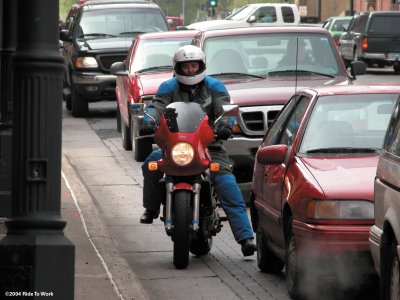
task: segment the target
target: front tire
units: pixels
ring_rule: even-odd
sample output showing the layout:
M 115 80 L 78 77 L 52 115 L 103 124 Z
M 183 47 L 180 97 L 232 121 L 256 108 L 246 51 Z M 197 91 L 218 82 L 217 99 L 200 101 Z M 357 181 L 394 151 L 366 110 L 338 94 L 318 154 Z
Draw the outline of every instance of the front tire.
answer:
M 300 276 L 304 276 L 303 272 L 302 272 L 298 255 L 296 242 L 292 230 L 292 216 L 288 223 L 287 234 L 286 249 L 285 253 L 286 281 L 288 292 L 291 298 L 298 299 L 296 298 L 301 298 L 300 289 L 301 284 L 300 283 Z
M 396 239 L 394 239 L 387 250 L 387 255 L 385 255 L 386 258 L 381 263 L 381 274 L 380 278 L 381 292 L 381 300 L 387 300 L 400 299 L 400 289 L 399 282 L 400 278 L 399 263 L 399 259 L 397 253 L 397 243 Z
M 190 231 L 191 215 L 191 192 L 184 190 L 177 190 L 174 195 L 174 204 L 173 213 L 174 211 L 173 222 L 174 225 L 173 230 L 173 263 L 177 269 L 182 269 L 186 268 L 189 262 Z
M 131 117 L 131 127 L 130 125 L 131 131 L 131 149 L 133 153 L 133 156 L 136 161 L 141 162 L 145 160 L 150 154 L 152 151 L 152 139 L 150 138 L 138 139 L 136 134 L 134 121 L 134 117 Z
M 80 96 L 76 90 L 72 85 L 71 87 L 71 99 L 72 109 L 71 109 L 73 117 L 85 117 L 87 116 L 89 112 L 88 101 Z
M 122 141 L 122 145 L 125 150 L 132 150 L 131 135 L 131 130 L 129 126 L 125 125 L 124 121 L 122 117 L 120 117 L 120 122 Z
M 278 273 L 282 271 L 284 267 L 284 263 L 274 254 L 269 249 L 262 231 L 260 224 L 258 224 L 256 233 L 257 253 L 257 261 L 258 267 L 262 272 L 274 274 Z

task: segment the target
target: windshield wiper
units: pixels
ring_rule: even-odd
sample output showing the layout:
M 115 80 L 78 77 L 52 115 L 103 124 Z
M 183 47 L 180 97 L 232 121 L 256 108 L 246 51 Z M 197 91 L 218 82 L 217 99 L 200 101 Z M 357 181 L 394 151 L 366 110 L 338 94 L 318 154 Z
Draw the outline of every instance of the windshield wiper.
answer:
M 142 73 L 150 71 L 162 69 L 166 69 L 170 70 L 173 69 L 173 66 L 169 65 L 165 66 L 157 66 L 151 67 L 136 71 L 138 73 Z
M 313 153 L 378 153 L 380 150 L 380 148 L 364 148 L 344 147 L 331 147 L 329 148 L 320 148 L 308 150 L 306 153 L 308 154 Z
M 119 36 L 124 35 L 136 35 L 141 34 L 146 32 L 140 31 L 126 31 L 128 32 L 123 32 L 119 33 Z
M 209 74 L 209 76 L 227 76 L 234 75 L 241 76 L 245 76 L 264 79 L 267 77 L 252 74 L 246 73 L 242 73 L 230 72 L 228 73 L 221 73 Z
M 284 70 L 272 71 L 267 74 L 270 75 L 274 75 L 288 73 L 293 73 L 298 72 L 296 73 L 313 74 L 323 76 L 331 78 L 335 78 L 335 76 L 334 75 L 317 72 L 313 71 L 305 70 L 287 69 L 289 70 Z
M 84 38 L 92 36 L 95 37 L 117 37 L 117 36 L 105 33 L 90 33 L 86 34 L 82 34 L 81 33 L 80 38 Z

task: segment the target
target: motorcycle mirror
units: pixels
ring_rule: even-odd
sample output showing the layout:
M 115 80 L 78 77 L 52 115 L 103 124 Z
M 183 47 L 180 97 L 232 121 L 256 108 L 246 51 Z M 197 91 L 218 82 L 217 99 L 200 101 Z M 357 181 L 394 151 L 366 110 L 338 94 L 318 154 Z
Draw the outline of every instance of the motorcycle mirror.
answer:
M 239 106 L 237 105 L 230 104 L 228 105 L 222 105 L 223 112 L 222 112 L 221 116 L 216 119 L 214 123 L 214 124 L 218 124 L 222 117 L 229 116 L 235 116 L 238 114 L 239 110 Z
M 238 105 L 230 104 L 228 105 L 224 105 L 222 106 L 223 110 L 223 115 L 226 116 L 235 116 L 237 115 L 239 111 L 239 107 Z

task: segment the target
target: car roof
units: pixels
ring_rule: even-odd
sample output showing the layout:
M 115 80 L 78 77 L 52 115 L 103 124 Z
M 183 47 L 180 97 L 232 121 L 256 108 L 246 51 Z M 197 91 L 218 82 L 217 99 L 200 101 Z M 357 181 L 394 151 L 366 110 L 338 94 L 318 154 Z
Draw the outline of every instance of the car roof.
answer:
M 287 25 L 285 26 L 274 26 L 246 27 L 236 28 L 220 29 L 216 29 L 206 30 L 202 31 L 206 37 L 220 36 L 239 35 L 265 33 L 319 33 L 330 34 L 326 29 L 320 27 L 306 26 L 295 26 Z
M 384 84 L 379 85 L 359 85 L 337 86 L 328 86 L 308 88 L 298 92 L 301 93 L 313 94 L 317 93 L 320 96 L 338 95 L 355 94 L 378 93 L 385 94 L 398 93 L 400 94 L 400 85 Z
M 256 7 L 273 6 L 278 6 L 276 7 L 283 6 L 293 6 L 296 4 L 282 3 L 253 3 L 249 4 L 242 5 L 245 6 Z
M 143 0 L 113 0 L 115 1 L 109 0 L 100 1 L 98 0 L 89 0 L 91 1 L 86 1 L 82 6 L 84 10 L 91 9 L 108 9 L 110 6 L 115 7 L 142 7 L 144 6 L 158 8 L 158 4 L 157 6 L 154 2 L 151 2 Z
M 193 37 L 199 32 L 196 30 L 177 30 L 179 31 L 175 31 L 155 32 L 142 34 L 140 35 L 142 40 L 151 39 L 168 38 L 172 38 L 177 37 L 175 38 L 184 37 Z

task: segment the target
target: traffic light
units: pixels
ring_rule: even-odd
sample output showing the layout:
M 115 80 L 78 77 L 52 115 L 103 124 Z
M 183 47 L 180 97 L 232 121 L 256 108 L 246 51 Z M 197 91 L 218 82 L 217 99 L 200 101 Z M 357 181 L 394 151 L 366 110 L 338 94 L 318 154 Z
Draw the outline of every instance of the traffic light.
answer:
M 209 0 L 209 6 L 212 7 L 217 7 L 218 3 L 218 0 Z

